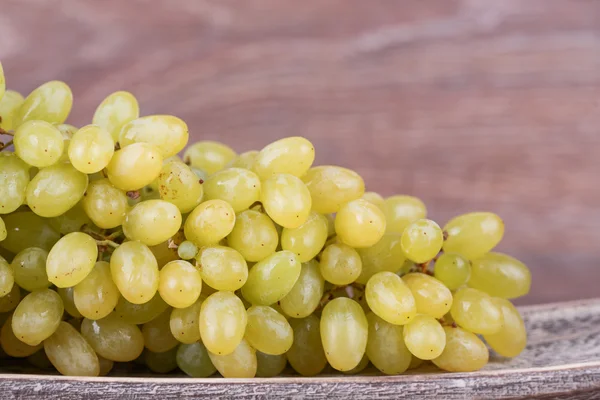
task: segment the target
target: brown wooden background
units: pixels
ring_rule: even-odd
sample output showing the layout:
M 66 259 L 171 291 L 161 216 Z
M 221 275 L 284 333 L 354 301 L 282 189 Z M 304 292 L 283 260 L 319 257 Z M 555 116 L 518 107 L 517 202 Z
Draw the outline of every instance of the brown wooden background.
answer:
M 9 87 L 26 93 L 46 80 L 60 79 L 70 83 L 76 97 L 71 122 L 80 125 L 88 123 L 97 104 L 110 92 L 120 89 L 132 91 L 140 101 L 143 114 L 172 113 L 187 121 L 195 139 L 220 139 L 240 151 L 257 148 L 279 137 L 303 134 L 316 144 L 318 163 L 337 163 L 357 170 L 364 176 L 369 188 L 385 194 L 406 193 L 419 196 L 427 202 L 432 217 L 443 223 L 455 214 L 471 210 L 492 210 L 504 216 L 508 230 L 500 249 L 523 259 L 534 271 L 533 291 L 521 304 L 600 296 L 600 0 L 438 0 L 434 1 L 294 0 L 211 1 L 191 0 L 0 0 L 0 54 Z

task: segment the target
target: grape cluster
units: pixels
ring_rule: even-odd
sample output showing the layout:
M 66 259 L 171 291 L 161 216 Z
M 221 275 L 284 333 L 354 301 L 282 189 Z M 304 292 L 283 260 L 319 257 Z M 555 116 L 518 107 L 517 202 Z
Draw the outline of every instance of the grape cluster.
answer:
M 502 356 L 515 357 L 526 347 L 526 327 L 510 300 L 528 294 L 531 278 L 527 266 L 510 256 L 492 251 L 505 234 L 502 219 L 490 212 L 473 212 L 453 218 L 442 228 L 427 217 L 426 206 L 416 197 L 398 195 L 385 198 L 366 190 L 363 180 L 355 171 L 337 166 L 313 166 L 315 147 L 303 137 L 287 137 L 258 150 L 238 154 L 226 145 L 204 140 L 187 147 L 188 128 L 182 119 L 167 115 L 140 116 L 136 98 L 128 92 L 113 92 L 99 105 L 89 125 L 78 128 L 65 123 L 72 105 L 72 92 L 63 81 L 46 82 L 25 97 L 6 90 L 0 64 L 0 133 L 12 139 L 0 146 L 0 222 L 0 289 L 1 357 L 27 358 L 35 367 L 54 368 L 63 375 L 107 375 L 115 362 L 144 364 L 158 374 L 180 369 L 192 377 L 208 377 L 218 372 L 225 377 L 276 376 L 289 365 L 300 375 L 313 376 L 330 367 L 345 373 L 359 373 L 370 363 L 384 374 L 400 374 L 428 360 L 445 371 L 476 371 L 488 363 L 488 346 Z

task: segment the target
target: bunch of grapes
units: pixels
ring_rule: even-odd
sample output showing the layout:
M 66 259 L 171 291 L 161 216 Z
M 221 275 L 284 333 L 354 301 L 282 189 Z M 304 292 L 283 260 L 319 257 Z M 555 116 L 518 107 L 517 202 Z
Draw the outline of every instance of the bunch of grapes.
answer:
M 505 234 L 502 220 L 490 211 L 459 215 L 442 228 L 428 217 L 424 203 L 417 198 L 400 194 L 385 198 L 365 190 L 364 180 L 354 171 L 338 166 L 313 166 L 315 147 L 303 137 L 287 137 L 258 150 L 238 154 L 223 144 L 203 140 L 186 148 L 189 129 L 181 119 L 167 115 L 140 116 L 136 97 L 123 91 L 112 93 L 99 104 L 90 124 L 79 128 L 65 123 L 72 106 L 72 92 L 63 81 L 46 82 L 25 97 L 6 89 L 0 64 L 0 133 L 10 140 L 0 144 L 0 332 L 1 357 L 27 358 L 35 367 L 54 368 L 63 375 L 107 375 L 115 362 L 144 364 L 157 374 L 179 369 L 193 377 L 208 377 L 218 372 L 225 377 L 276 376 L 289 364 L 299 375 L 314 376 L 329 366 L 344 373 L 359 373 L 370 363 L 384 374 L 400 374 L 429 360 L 445 371 L 476 371 L 488 363 L 489 347 L 502 356 L 516 357 L 526 346 L 526 331 L 521 317 L 509 300 L 528 294 L 531 278 L 527 266 L 506 254 L 491 252 Z

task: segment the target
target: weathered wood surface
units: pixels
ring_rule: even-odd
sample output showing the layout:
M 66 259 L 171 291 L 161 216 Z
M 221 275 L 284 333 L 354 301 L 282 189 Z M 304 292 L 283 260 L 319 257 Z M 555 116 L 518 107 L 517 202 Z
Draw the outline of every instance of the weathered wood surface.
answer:
M 410 375 L 394 376 L 331 376 L 310 378 L 294 377 L 243 379 L 228 379 L 218 378 L 196 379 L 177 377 L 147 377 L 139 378 L 125 377 L 79 378 L 56 376 L 0 374 L 0 397 L 11 399 L 37 399 L 60 400 L 83 399 L 88 400 L 142 398 L 167 399 L 198 398 L 224 399 L 233 398 L 269 398 L 388 399 L 411 399 L 418 395 L 430 399 L 499 398 L 544 398 L 589 399 L 600 398 L 600 299 L 586 301 L 522 307 L 522 311 L 528 328 L 529 342 L 525 351 L 517 358 L 510 360 L 494 357 L 484 370 L 473 373 L 433 373 L 431 367 L 413 371 Z

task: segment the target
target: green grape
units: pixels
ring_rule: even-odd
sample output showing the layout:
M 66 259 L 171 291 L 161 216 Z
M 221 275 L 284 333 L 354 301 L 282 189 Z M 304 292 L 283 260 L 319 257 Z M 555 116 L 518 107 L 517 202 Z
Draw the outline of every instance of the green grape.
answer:
M 84 225 L 93 226 L 93 223 L 84 211 L 81 201 L 72 208 L 59 216 L 57 216 L 48 220 L 53 229 L 64 235 L 81 230 Z
M 143 325 L 142 332 L 144 339 L 144 344 L 147 349 L 154 352 L 164 352 L 176 347 L 179 343 L 171 333 L 170 324 L 170 318 L 171 310 L 168 309 L 151 321 Z
M 210 175 L 222 169 L 231 161 L 236 157 L 235 151 L 223 144 L 212 141 L 201 141 L 195 143 L 188 147 L 184 153 L 184 159 L 185 163 L 195 168 L 201 169 Z
M 46 270 L 49 280 L 58 287 L 69 287 L 74 286 L 83 280 L 91 271 L 96 261 L 98 254 L 98 249 L 95 240 L 90 236 L 81 232 L 73 232 L 62 237 L 52 248 L 48 255 L 46 266 Z
M 364 193 L 364 182 L 361 176 L 355 172 L 345 168 L 334 166 L 318 166 L 310 169 L 302 178 L 308 189 L 312 198 L 312 206 L 314 211 L 325 214 L 338 212 L 345 203 L 361 198 Z
M 423 364 L 424 360 L 422 360 L 414 356 L 412 356 L 411 362 L 408 369 L 411 370 L 411 369 L 415 369 L 419 367 Z
M 215 354 L 209 351 L 209 356 L 212 363 L 222 376 L 226 378 L 251 378 L 255 377 L 257 369 L 257 363 L 256 350 L 250 346 L 248 342 L 244 339 L 238 345 L 234 350 L 234 351 L 225 355 Z
M 253 165 L 253 169 L 262 180 L 269 179 L 272 175 L 285 173 L 299 177 L 303 176 L 309 169 L 314 161 L 315 155 L 314 147 L 311 142 L 302 137 L 288 137 L 276 141 L 263 148 L 258 154 Z
M 209 175 L 204 170 L 191 166 L 190 168 L 194 174 L 195 174 L 199 181 L 199 183 L 202 183 L 207 180 Z
M 233 293 L 222 291 L 210 295 L 202 304 L 199 319 L 199 324 L 202 341 L 211 353 L 222 355 L 232 353 L 243 339 L 248 317 L 242 301 Z
M 32 346 L 28 345 L 17 338 L 14 333 L 12 327 L 12 316 L 10 315 L 4 323 L 0 332 L 0 342 L 2 350 L 9 356 L 19 358 L 27 357 L 35 353 L 43 347 L 42 343 Z
M 314 258 L 322 249 L 327 239 L 328 228 L 326 217 L 312 211 L 305 223 L 296 228 L 290 229 L 284 227 L 281 237 L 281 243 L 283 250 L 288 250 L 297 254 L 300 262 L 306 262 Z
M 233 229 L 227 238 L 229 246 L 236 250 L 249 262 L 256 262 L 261 261 L 275 252 L 279 241 L 279 236 L 272 220 L 266 215 L 260 212 L 252 210 L 247 210 L 237 215 L 236 221 Z
M 112 185 L 108 179 L 104 178 L 89 183 L 88 187 L 81 204 L 85 212 L 95 225 L 103 229 L 112 229 L 122 224 L 129 207 L 126 194 Z
M 452 253 L 445 253 L 437 257 L 439 258 L 435 261 L 434 274 L 435 278 L 442 282 L 449 290 L 455 290 L 467 283 L 471 274 L 471 267 L 469 261 L 460 255 Z
M 21 296 L 20 289 L 15 283 L 9 293 L 5 295 L 0 297 L 0 313 L 4 313 L 9 312 L 15 309 L 21 300 Z
M 46 370 L 53 369 L 53 366 L 49 359 L 44 351 L 40 349 L 31 355 L 27 357 L 27 361 L 35 367 L 39 369 Z M 40 347 L 44 347 L 41 344 Z
M 169 115 L 152 115 L 135 119 L 124 125 L 120 132 L 118 141 L 123 148 L 135 143 L 148 143 L 154 145 L 158 149 L 164 158 L 176 155 L 179 152 L 186 146 L 189 135 L 187 124 L 179 118 Z
M 225 167 L 232 168 L 243 168 L 249 170 L 253 170 L 259 152 L 255 150 L 251 151 L 248 151 L 240 154 L 230 162 Z M 1 102 L 0 105 L 1 108 Z
M 44 341 L 44 348 L 45 352 L 52 364 L 62 375 L 73 376 L 98 376 L 100 372 L 99 360 L 93 349 L 80 333 L 75 330 L 71 325 L 65 322 L 61 322 L 53 335 Z
M 203 186 L 205 199 L 209 200 L 214 199 L 220 199 L 228 202 L 232 207 L 236 213 L 246 210 L 254 203 L 259 200 L 261 187 L 261 183 L 259 178 L 254 172 L 240 168 L 229 168 L 217 172 L 208 177 Z
M 362 269 L 360 275 L 355 281 L 364 285 L 375 274 L 379 272 L 386 271 L 396 273 L 402 269 L 405 262 L 405 257 L 401 247 L 400 234 L 385 234 L 377 243 L 370 247 L 357 250 L 361 258 L 362 264 Z
M 505 254 L 501 253 L 490 252 L 472 262 L 470 278 L 468 282 L 468 286 L 478 289 L 496 297 L 511 299 L 523 296 L 530 292 L 531 280 L 531 274 L 527 266 L 518 260 Z
M 266 306 L 252 306 L 247 311 L 247 324 L 244 337 L 253 348 L 264 353 L 274 355 L 283 354 L 288 351 L 292 344 L 293 340 L 293 330 L 285 317 L 270 307 Z
M 493 334 L 484 335 L 485 340 L 491 348 L 499 354 L 505 357 L 515 357 L 523 351 L 527 343 L 527 332 L 523 321 L 518 311 L 508 300 L 500 298 L 493 298 L 492 300 L 501 311 L 503 315 L 503 324 L 500 330 Z
M 259 351 L 256 352 L 257 366 L 256 377 L 275 377 L 282 373 L 285 368 L 287 364 L 287 359 L 285 354 L 275 355 L 266 354 Z
M 115 309 L 115 316 L 124 321 L 137 325 L 144 324 L 154 319 L 169 307 L 167 303 L 160 297 L 159 293 L 156 293 L 148 302 L 141 304 L 135 304 L 128 301 L 123 297 L 120 297 Z
M 320 321 L 318 317 L 313 314 L 305 318 L 301 319 L 293 319 L 289 321 L 293 331 L 294 340 L 292 345 L 286 354 L 287 359 L 294 370 L 301 375 L 306 376 L 314 376 L 320 373 L 327 365 L 327 361 L 321 340 Z
M 480 257 L 492 250 L 501 240 L 504 234 L 504 224 L 501 218 L 496 214 L 489 212 L 473 212 L 458 216 L 449 221 L 443 228 L 447 235 L 443 248 L 444 252 L 461 254 L 468 259 L 472 260 Z
M 460 328 L 445 326 L 443 328 L 446 334 L 446 345 L 441 355 L 431 361 L 438 367 L 443 370 L 451 372 L 471 372 L 476 371 L 482 368 L 487 364 L 489 356 L 488 350 L 484 343 L 474 334 Z
M 367 201 L 362 199 L 357 199 L 343 205 L 337 213 L 335 221 L 335 227 L 338 238 L 346 244 L 352 247 L 364 248 L 375 245 L 383 236 L 385 232 L 386 221 L 383 213 L 378 207 Z
M 99 172 L 107 166 L 111 159 L 114 153 L 114 141 L 110 133 L 106 130 L 96 125 L 88 125 L 79 129 L 72 137 L 69 144 L 68 151 L 69 159 L 74 168 L 82 172 L 88 174 Z
M 405 228 L 401 238 L 401 246 L 407 258 L 416 263 L 424 263 L 429 261 L 435 257 L 440 251 L 444 241 L 441 229 L 434 221 L 426 219 L 421 219 L 411 223 Z
M 300 275 L 290 292 L 286 296 L 280 300 L 280 305 L 283 311 L 288 315 L 294 318 L 303 318 L 313 313 L 315 309 L 319 306 L 320 301 L 323 296 L 325 282 L 319 271 L 319 265 L 317 261 L 313 260 L 302 264 Z
M 73 99 L 71 90 L 66 83 L 59 81 L 50 81 L 43 84 L 31 92 L 25 99 L 15 116 L 14 122 L 15 126 L 19 126 L 27 121 L 34 120 L 40 120 L 55 124 L 62 124 L 67 118 L 71 110 Z
M 15 280 L 13 269 L 9 264 L 4 258 L 0 256 L 0 298 L 1 298 L 9 294 L 13 288 Z
M 404 325 L 411 321 L 416 315 L 416 304 L 415 299 L 409 288 L 399 276 L 392 272 L 384 271 L 374 275 L 368 280 L 365 290 L 365 298 L 371 310 L 379 317 L 390 323 L 398 325 Z
M 129 122 L 139 117 L 139 107 L 138 102 L 134 95 L 125 91 L 118 91 L 110 94 L 102 101 L 95 111 L 93 118 L 92 123 L 101 127 L 110 133 L 114 141 L 118 141 L 120 132 L 122 127 Z
M 49 289 L 45 289 L 33 292 L 24 297 L 14 311 L 12 322 L 12 329 L 16 337 L 23 342 L 32 346 L 37 345 L 52 335 L 56 330 L 61 320 L 64 310 L 63 303 L 59 295 L 55 292 Z
M 193 242 L 189 241 L 186 240 L 179 245 L 177 249 L 177 253 L 180 258 L 184 260 L 190 260 L 195 258 L 198 253 L 198 248 Z
M 383 197 L 379 194 L 375 192 L 365 192 L 362 197 L 362 199 L 363 199 L 370 202 L 380 208 L 380 209 L 385 210 L 385 201 Z
M 368 312 L 367 317 L 369 329 L 366 350 L 366 354 L 373 365 L 384 374 L 395 375 L 405 372 L 409 367 L 412 357 L 405 343 L 403 336 L 406 326 L 395 325 L 385 321 L 372 312 Z
M 55 217 L 64 213 L 76 205 L 82 198 L 86 190 L 88 183 L 88 179 L 87 175 L 78 171 L 69 164 L 58 164 L 40 170 L 36 176 L 32 179 L 27 188 L 26 193 L 26 199 L 27 203 L 33 212 L 43 217 Z
M 80 331 L 81 329 L 82 322 L 83 318 L 71 318 L 66 321 L 66 322 L 73 326 L 77 331 Z M 62 299 L 62 296 L 61 297 Z
M 98 356 L 99 366 L 99 376 L 107 376 L 110 372 L 114 366 L 114 362 L 112 360 L 108 360 L 102 357 Z
M 166 241 L 158 245 L 149 247 L 151 251 L 154 255 L 157 261 L 159 269 L 160 269 L 169 262 L 174 261 L 179 259 L 177 254 L 177 250 L 169 246 L 169 242 Z
M 201 295 L 200 299 L 190 306 L 185 308 L 176 308 L 172 310 L 170 317 L 170 329 L 173 336 L 180 342 L 190 344 L 200 340 L 199 318 L 202 302 L 206 297 Z
M 162 298 L 171 306 L 177 308 L 183 308 L 188 307 L 195 303 L 199 297 L 201 292 L 202 282 L 200 271 L 189 262 L 181 260 L 168 262 L 160 271 L 159 276 L 159 285 L 158 290 Z
M 7 250 L 13 253 L 17 253 L 29 247 L 38 247 L 43 249 L 49 251 L 52 247 L 60 238 L 59 233 L 52 229 L 48 221 L 31 212 L 15 212 L 4 217 L 4 221 L 7 229 L 7 238 L 0 244 Z
M 360 276 L 362 269 L 362 262 L 360 256 L 356 250 L 342 243 L 335 243 L 327 246 L 323 251 L 320 258 L 320 272 L 325 280 L 335 285 L 347 285 L 353 282 Z
M 177 233 L 182 223 L 182 217 L 178 208 L 173 204 L 163 200 L 147 200 L 136 204 L 127 214 L 123 223 L 123 231 L 126 237 L 130 240 L 136 240 L 148 246 L 154 246 L 166 241 Z
M 387 233 L 393 233 L 402 234 L 407 226 L 411 223 L 417 220 L 426 218 L 427 212 L 425 204 L 419 199 L 413 196 L 401 195 L 395 195 L 385 199 L 383 210 L 387 221 L 386 230 Z
M 33 247 L 25 249 L 17 254 L 14 258 L 11 264 L 14 281 L 20 287 L 30 292 L 41 289 L 49 288 L 50 284 L 46 271 L 46 264 L 48 253 L 42 249 Z
M 53 125 L 44 121 L 29 121 L 19 126 L 16 131 L 13 138 L 15 153 L 24 161 L 28 164 L 40 168 L 47 167 L 52 165 L 59 161 L 64 149 L 64 143 L 61 132 Z
M 167 162 L 163 165 L 156 182 L 161 199 L 171 202 L 179 208 L 182 213 L 187 213 L 193 210 L 203 199 L 203 186 L 200 182 L 196 174 L 186 165 L 181 162 Z
M 214 374 L 216 370 L 210 359 L 209 354 L 205 346 L 200 342 L 193 343 L 180 345 L 177 351 L 176 358 L 177 364 L 180 369 L 190 377 L 201 378 L 205 378 Z
M 63 140 L 63 151 L 58 161 L 62 163 L 66 162 L 70 162 L 69 157 L 68 150 L 71 140 L 73 136 L 78 130 L 78 128 L 72 125 L 68 124 L 61 124 L 55 126 L 60 132 L 62 136 Z
M 243 295 L 246 300 L 255 305 L 270 305 L 284 298 L 292 289 L 299 277 L 301 272 L 301 264 L 297 257 L 294 253 L 287 251 L 281 251 L 275 253 L 254 265 L 250 270 L 246 284 L 241 289 Z
M 150 301 L 157 292 L 159 283 L 159 271 L 157 261 L 153 254 L 147 246 L 136 241 L 122 243 L 113 253 L 110 260 L 110 266 L 112 278 L 122 296 L 131 303 L 138 304 L 142 304 Z M 135 281 L 135 285 L 130 284 Z
M 423 360 L 430 360 L 439 357 L 443 352 L 446 342 L 446 337 L 444 329 L 438 321 L 430 315 L 421 314 L 416 316 L 413 320 L 404 326 L 403 336 L 406 346 L 413 355 Z
M 217 243 L 228 235 L 232 230 L 234 226 L 236 217 L 233 209 L 226 201 L 214 199 L 206 201 L 201 203 L 189 214 L 185 222 L 184 227 L 185 237 L 200 247 Z
M 120 296 L 118 289 L 112 280 L 109 262 L 103 261 L 97 261 L 90 273 L 79 283 L 73 288 L 73 295 L 74 303 L 78 311 L 86 318 L 94 320 L 100 319 L 109 315 L 115 308 L 118 303 Z
M 162 374 L 166 374 L 176 369 L 177 367 L 176 355 L 177 353 L 177 347 L 174 348 L 165 352 L 160 353 L 156 353 L 151 351 L 146 350 L 143 355 L 145 364 L 152 372 Z
M 263 182 L 260 200 L 264 208 L 273 221 L 282 227 L 291 229 L 297 228 L 306 222 L 310 213 L 311 205 L 311 197 L 309 191 L 300 179 L 290 174 L 276 174 Z
M 502 311 L 488 294 L 479 290 L 470 288 L 465 288 L 455 292 L 451 311 L 451 315 L 455 322 L 462 328 L 474 333 L 486 335 L 496 333 L 502 328 L 503 320 Z
M 369 364 L 369 359 L 366 353 L 365 353 L 362 358 L 358 365 L 354 368 L 350 370 L 342 372 L 345 375 L 356 375 L 366 369 Z
M 6 90 L 3 97 L 0 94 L 0 117 L 1 115 L 0 127 L 6 131 L 15 129 L 14 120 L 15 115 L 18 110 L 24 102 L 24 97 L 19 93 L 15 91 L 11 90 Z
M 81 332 L 83 336 L 90 344 L 96 353 L 102 357 L 112 361 L 121 362 L 126 362 L 131 361 L 140 356 L 144 348 L 144 337 L 140 329 L 131 322 L 122 320 L 115 315 L 110 315 L 105 318 L 97 320 L 83 319 L 81 326 Z
M 157 178 L 162 168 L 162 157 L 160 151 L 153 145 L 146 143 L 134 143 L 115 152 L 111 160 L 106 169 L 110 182 L 116 187 L 125 191 L 132 191 L 140 189 L 149 184 Z
M 330 365 L 337 370 L 342 371 L 347 371 L 353 369 L 358 365 L 366 351 L 368 328 L 368 321 L 361 306 L 355 301 L 344 297 L 340 297 L 330 301 L 323 309 L 320 322 L 321 338 L 327 359 Z
M 69 287 L 67 288 L 57 288 L 57 292 L 61 298 L 63 302 L 64 309 L 69 315 L 73 317 L 73 321 L 82 318 L 82 314 L 78 310 L 75 304 L 74 299 L 74 287 Z
M 223 246 L 208 246 L 201 249 L 198 254 L 196 259 L 202 280 L 212 287 L 218 290 L 233 291 L 240 289 L 246 283 L 248 276 L 248 267 L 246 262 L 242 255 L 237 251 L 231 248 Z
M 324 214 L 325 218 L 326 217 L 328 224 L 328 238 L 333 237 L 335 234 L 335 214 Z
M 413 295 L 416 303 L 416 309 L 417 313 L 430 315 L 434 318 L 439 319 L 449 312 L 453 301 L 452 294 L 448 288 L 443 285 L 443 283 L 432 277 L 422 273 L 410 273 L 401 278 L 408 287 Z
M 24 203 L 26 194 L 26 188 L 30 181 L 29 169 L 30 167 L 15 154 L 10 152 L 0 152 L 0 214 L 7 214 L 13 212 Z

